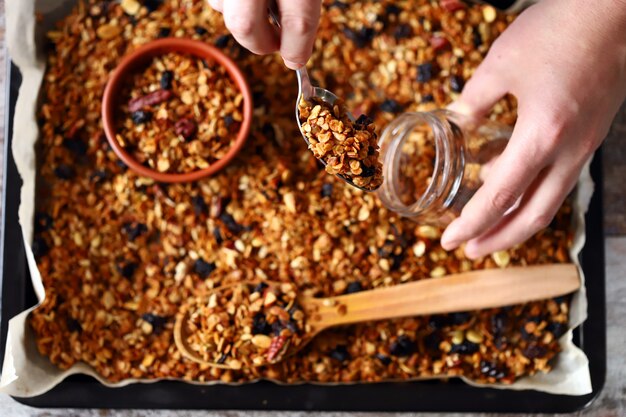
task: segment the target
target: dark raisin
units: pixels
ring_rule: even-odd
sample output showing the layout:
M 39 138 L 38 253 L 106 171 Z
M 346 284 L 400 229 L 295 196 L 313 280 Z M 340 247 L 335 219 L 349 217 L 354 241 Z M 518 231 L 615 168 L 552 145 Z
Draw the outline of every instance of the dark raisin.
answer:
M 473 44 L 475 48 L 479 48 L 483 43 L 482 37 L 477 27 L 473 29 L 472 38 Z
M 276 336 L 279 336 L 281 332 L 285 327 L 283 323 L 279 320 L 272 323 L 271 328 L 272 333 Z
M 533 340 L 537 338 L 533 335 L 535 334 L 529 333 L 527 332 L 525 326 L 521 326 L 520 333 L 521 338 L 526 341 Z
M 424 346 L 428 351 L 433 352 L 438 352 L 439 350 L 439 346 L 442 340 L 442 339 L 438 332 L 434 332 L 429 334 L 424 337 Z
M 558 304 L 562 304 L 560 303 L 567 302 L 569 298 L 569 296 L 567 295 L 563 295 L 565 296 L 561 296 L 554 298 L 554 301 Z
M 234 119 L 230 114 L 225 116 L 224 117 L 224 124 L 226 128 L 230 128 L 233 124 L 234 123 Z
M 364 114 L 361 114 L 356 120 L 354 123 L 355 126 L 360 126 L 358 127 L 364 128 L 368 126 L 373 123 L 372 119 L 368 116 Z
M 390 113 L 397 113 L 401 112 L 404 108 L 403 105 L 392 99 L 387 99 L 381 103 L 380 108 L 382 111 Z
M 195 261 L 194 266 L 194 271 L 203 279 L 207 278 L 216 268 L 216 264 L 214 263 L 209 263 L 205 261 L 201 258 L 200 258 Z
M 64 147 L 69 150 L 73 153 L 78 156 L 82 156 L 87 153 L 88 147 L 86 143 L 80 139 L 64 139 L 63 144 Z
M 140 236 L 148 231 L 147 225 L 137 222 L 131 222 L 123 224 L 122 229 L 127 235 L 128 239 L 132 242 Z
M 168 70 L 166 70 L 161 74 L 160 83 L 161 88 L 165 90 L 168 90 L 172 88 L 172 81 L 174 76 L 172 71 Z
M 397 5 L 393 4 L 388 4 L 385 8 L 385 12 L 388 16 L 400 14 L 402 10 Z
M 347 10 L 349 7 L 349 5 L 343 2 L 336 0 L 334 0 L 328 7 L 328 9 L 335 8 L 337 8 L 341 10 Z
M 291 320 L 289 322 L 283 323 L 285 327 L 286 328 L 292 332 L 294 334 L 300 333 L 299 332 L 299 330 L 295 321 Z
M 552 322 L 547 325 L 546 330 L 550 332 L 554 335 L 555 338 L 558 338 L 564 334 L 567 330 L 567 326 L 563 323 L 556 322 Z
M 446 315 L 432 315 L 429 320 L 428 326 L 432 329 L 435 330 L 439 330 L 444 328 L 450 326 L 451 322 L 450 317 Z
M 413 30 L 411 26 L 408 24 L 399 24 L 394 31 L 393 35 L 397 40 L 402 39 L 409 38 L 413 34 Z
M 32 251 L 35 258 L 39 258 L 46 255 L 49 251 L 49 247 L 45 240 L 41 237 L 35 237 L 31 246 Z
M 423 83 L 427 82 L 431 80 L 433 75 L 433 65 L 431 62 L 428 62 L 418 65 L 417 70 L 418 70 L 417 77 L 417 81 Z
M 434 102 L 434 96 L 431 94 L 426 94 L 422 96 L 422 103 Z
M 376 168 L 373 166 L 366 166 L 361 160 L 361 166 L 362 172 L 360 175 L 361 177 L 365 177 L 365 178 L 369 177 L 374 176 L 376 172 Z
M 408 356 L 416 351 L 416 346 L 415 342 L 405 335 L 401 335 L 392 343 L 390 347 L 390 351 L 391 355 L 398 356 Z
M 208 212 L 208 207 L 205 201 L 202 196 L 198 195 L 192 197 L 192 205 L 194 212 L 197 216 L 204 214 Z
M 457 75 L 453 75 L 450 79 L 450 87 L 453 92 L 455 92 L 460 93 L 462 90 L 464 86 L 464 82 L 463 78 Z
M 354 43 L 357 48 L 363 48 L 372 40 L 375 35 L 375 31 L 371 28 L 364 27 L 358 30 L 354 30 L 350 28 L 344 28 L 343 32 L 346 37 Z
M 219 359 L 218 359 L 216 363 L 218 364 L 222 364 L 226 361 L 227 357 L 227 355 L 226 354 L 222 354 Z
M 260 282 L 260 283 L 256 285 L 253 291 L 255 293 L 261 293 L 261 295 L 268 286 L 266 283 L 262 282 Z
M 126 263 L 117 265 L 117 268 L 119 272 L 123 277 L 127 279 L 131 279 L 133 276 L 139 265 L 135 262 L 128 262 Z
M 240 233 L 243 229 L 242 225 L 238 224 L 233 217 L 233 216 L 226 212 L 223 212 L 219 217 L 219 218 L 223 223 L 225 226 L 231 233 L 236 234 Z
M 330 183 L 325 183 L 322 185 L 321 192 L 321 196 L 324 197 L 328 197 L 332 196 L 333 190 L 333 185 Z
M 223 243 L 223 237 L 221 231 L 218 227 L 215 227 L 212 232 L 217 244 L 220 245 Z
M 82 331 L 82 327 L 80 323 L 75 319 L 71 318 L 67 318 L 66 323 L 68 331 L 73 332 L 80 332 Z
M 523 348 L 522 354 L 529 359 L 532 359 L 544 357 L 547 353 L 547 349 L 545 347 L 535 344 L 529 344 L 524 350 Z
M 389 365 L 392 361 L 390 357 L 386 355 L 380 353 L 376 353 L 375 356 L 383 365 Z
M 161 5 L 163 1 L 164 0 L 144 0 L 143 3 L 149 13 L 156 11 Z
M 48 214 L 43 212 L 39 212 L 35 214 L 35 226 L 34 224 L 35 232 L 37 233 L 48 230 L 52 227 L 53 223 L 53 218 Z
M 471 314 L 467 312 L 456 312 L 458 313 L 453 313 L 451 314 L 451 318 L 452 324 L 456 325 L 460 325 L 465 323 L 469 321 L 471 318 Z
M 159 38 L 163 38 L 168 37 L 171 33 L 171 29 L 168 27 L 161 27 L 159 30 L 157 37 Z
M 473 354 L 479 351 L 479 345 L 475 343 L 473 343 L 467 340 L 465 340 L 460 344 L 453 344 L 450 351 L 451 353 L 468 354 Z
M 168 321 L 167 317 L 159 316 L 151 313 L 147 313 L 142 315 L 142 319 L 152 325 L 154 335 L 155 334 L 159 334 L 164 328 Z
M 272 330 L 270 325 L 267 323 L 265 315 L 261 312 L 258 312 L 253 318 L 252 330 L 252 334 L 263 334 L 267 335 L 271 333 Z
M 220 36 L 215 40 L 214 45 L 219 48 L 225 48 L 228 44 L 231 38 L 231 35 L 223 35 L 221 36 Z
M 350 355 L 345 345 L 337 345 L 334 349 L 329 352 L 329 356 L 333 359 L 338 360 L 336 361 L 342 362 L 346 361 L 350 359 Z
M 141 110 L 136 111 L 131 113 L 131 118 L 134 124 L 139 125 L 139 124 L 143 124 L 151 120 L 152 116 L 152 112 Z
M 348 294 L 350 294 L 362 291 L 363 289 L 362 284 L 358 281 L 352 281 L 347 285 L 346 292 Z
M 506 314 L 502 312 L 496 314 L 491 317 L 491 332 L 495 335 L 501 335 L 505 333 L 508 326 L 508 318 Z
M 73 169 L 73 168 L 68 165 L 64 164 L 61 164 L 55 168 L 54 171 L 55 175 L 60 179 L 69 180 L 75 177 L 75 173 Z
M 193 138 L 197 132 L 197 123 L 193 119 L 189 118 L 185 118 L 178 120 L 175 124 L 174 129 L 176 134 L 182 136 L 185 140 L 189 140 Z
M 203 27 L 199 26 L 195 26 L 194 29 L 195 33 L 199 35 L 205 35 L 207 33 L 207 29 Z

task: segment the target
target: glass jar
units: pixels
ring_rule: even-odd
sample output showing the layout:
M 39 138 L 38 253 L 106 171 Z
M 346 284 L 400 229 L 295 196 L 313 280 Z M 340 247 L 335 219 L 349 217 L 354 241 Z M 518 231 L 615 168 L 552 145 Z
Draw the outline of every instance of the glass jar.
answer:
M 512 133 L 512 127 L 486 119 L 470 117 L 444 110 L 429 112 L 405 113 L 393 120 L 382 132 L 379 142 L 385 180 L 376 194 L 388 209 L 417 222 L 444 227 L 459 215 L 463 207 L 482 184 L 488 169 L 505 148 Z

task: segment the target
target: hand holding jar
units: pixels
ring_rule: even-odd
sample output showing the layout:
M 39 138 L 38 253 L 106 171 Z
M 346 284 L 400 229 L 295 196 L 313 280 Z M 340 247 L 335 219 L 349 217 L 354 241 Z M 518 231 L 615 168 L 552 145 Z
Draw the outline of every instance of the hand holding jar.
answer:
M 465 252 L 472 259 L 522 242 L 549 224 L 564 199 L 574 186 L 583 166 L 603 140 L 626 92 L 626 0 L 554 0 L 541 2 L 523 12 L 493 45 L 486 58 L 466 85 L 459 100 L 450 107 L 455 111 L 474 114 L 484 114 L 506 93 L 512 93 L 518 100 L 518 120 L 509 143 L 490 171 L 483 184 L 463 209 L 461 215 L 448 226 L 442 238 L 442 246 L 449 251 L 466 241 Z M 510 208 L 519 203 L 517 209 L 505 215 Z

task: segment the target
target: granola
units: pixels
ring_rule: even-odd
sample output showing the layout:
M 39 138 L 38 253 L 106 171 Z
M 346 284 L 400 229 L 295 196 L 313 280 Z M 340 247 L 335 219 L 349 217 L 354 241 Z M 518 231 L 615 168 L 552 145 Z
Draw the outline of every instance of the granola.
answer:
M 186 343 L 202 360 L 218 364 L 223 364 L 235 370 L 279 362 L 290 349 L 295 349 L 302 344 L 305 330 L 305 313 L 298 305 L 294 286 L 289 283 L 277 284 L 261 282 L 255 285 L 248 283 L 236 284 L 213 292 L 206 297 L 197 297 L 188 308 L 185 324 Z
M 153 59 L 142 71 L 134 73 L 128 81 L 122 94 L 129 101 L 121 110 L 116 125 L 116 140 L 141 163 L 160 172 L 184 173 L 206 168 L 227 153 L 236 138 L 241 126 L 243 97 L 223 66 L 208 60 L 176 53 L 168 53 Z
M 172 330 L 174 317 L 187 300 L 217 287 L 253 279 L 292 283 L 301 295 L 332 296 L 469 270 L 569 261 L 571 207 L 564 205 L 551 225 L 517 247 L 475 260 L 466 259 L 461 251 L 445 252 L 439 244 L 441 229 L 413 223 L 385 210 L 374 194 L 355 189 L 317 169 L 317 161 L 305 146 L 288 103 L 296 102 L 296 78 L 277 55 L 261 57 L 248 53 L 226 32 L 221 17 L 200 0 L 145 1 L 140 8 L 125 11 L 118 2 L 83 2 L 49 34 L 50 46 L 41 98 L 39 159 L 40 189 L 36 220 L 37 230 L 32 246 L 47 294 L 30 319 L 40 353 L 63 370 L 81 361 L 91 366 L 106 380 L 177 378 L 193 381 L 247 381 L 265 377 L 286 382 L 368 382 L 438 376 L 465 376 L 476 381 L 510 383 L 521 377 L 549 371 L 559 350 L 558 338 L 567 330 L 569 298 L 561 298 L 496 309 L 365 323 L 325 331 L 297 354 L 276 364 L 237 371 L 203 367 L 182 357 L 173 344 Z M 224 171 L 195 183 L 162 185 L 128 171 L 108 146 L 100 122 L 100 100 L 108 75 L 124 54 L 159 36 L 185 36 L 215 44 L 239 64 L 253 89 L 255 109 L 248 145 Z M 316 84 L 336 92 L 356 114 L 370 114 L 381 129 L 400 111 L 421 111 L 445 107 L 481 61 L 494 39 L 505 29 L 511 18 L 483 12 L 491 6 L 476 5 L 449 11 L 434 0 L 397 1 L 365 0 L 356 2 L 326 1 L 309 71 Z M 491 117 L 512 125 L 515 119 L 515 102 L 507 97 L 497 103 Z
M 331 105 L 318 98 L 312 98 L 307 100 L 302 99 L 298 105 L 298 112 L 302 130 L 308 142 L 309 148 L 315 157 L 324 163 L 326 172 L 332 175 L 339 175 L 357 186 L 370 191 L 376 190 L 383 183 L 382 166 L 379 160 L 379 153 L 375 128 L 373 121 L 363 114 L 354 122 L 350 119 L 344 104 L 340 100 Z

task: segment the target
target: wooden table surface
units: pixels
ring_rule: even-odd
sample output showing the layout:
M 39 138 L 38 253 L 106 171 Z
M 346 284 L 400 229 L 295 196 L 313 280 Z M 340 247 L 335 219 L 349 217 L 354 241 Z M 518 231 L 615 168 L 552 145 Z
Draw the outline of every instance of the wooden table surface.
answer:
M 604 145 L 604 225 L 606 237 L 607 260 L 606 258 L 608 351 L 608 368 L 606 385 L 599 399 L 588 409 L 578 415 L 601 417 L 626 417 L 626 209 L 626 188 L 623 183 L 626 176 L 626 104 L 615 119 L 610 133 Z M 34 409 L 19 404 L 6 395 L 0 394 L 0 417 L 65 417 L 69 416 L 114 417 L 215 417 L 219 416 L 238 417 L 248 416 L 261 417 L 286 417 L 290 416 L 307 417 L 322 417 L 373 416 L 365 413 L 242 412 L 168 411 L 146 410 L 87 410 L 65 409 Z M 4 1 L 0 0 L 0 188 L 1 184 L 4 148 L 6 62 L 7 54 L 4 48 Z M 470 416 L 466 414 L 419 414 L 443 417 Z M 379 416 L 401 416 L 396 413 L 380 413 Z M 487 414 L 474 414 L 473 416 L 487 417 Z

